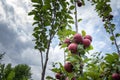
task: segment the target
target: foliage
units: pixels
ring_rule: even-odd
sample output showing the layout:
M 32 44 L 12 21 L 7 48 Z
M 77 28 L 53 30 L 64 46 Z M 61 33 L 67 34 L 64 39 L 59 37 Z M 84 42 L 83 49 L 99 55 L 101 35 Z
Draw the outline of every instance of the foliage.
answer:
M 117 42 L 117 38 L 120 37 L 120 33 L 115 33 L 116 28 L 114 23 L 112 23 L 113 17 L 115 17 L 111 14 L 112 10 L 111 6 L 110 5 L 110 0 L 87 0 L 91 2 L 91 4 L 95 6 L 95 9 L 98 14 L 99 17 L 102 18 L 106 32 L 110 34 L 110 39 L 112 43 L 113 44 L 114 44 L 117 50 L 117 52 L 115 52 L 107 54 L 102 55 L 102 53 L 100 52 L 93 53 L 90 58 L 85 55 L 90 52 L 88 51 L 93 49 L 92 45 L 86 48 L 85 47 L 83 44 L 78 44 L 77 49 L 77 54 L 73 54 L 70 50 L 67 43 L 66 45 L 64 41 L 67 37 L 68 38 L 70 39 L 70 43 L 74 43 L 73 36 L 74 35 L 78 32 L 78 26 L 77 22 L 79 22 L 83 19 L 77 19 L 77 8 L 76 4 L 78 4 L 78 8 L 79 7 L 87 5 L 84 0 L 69 0 L 71 1 L 63 0 L 31 0 L 33 4 L 34 9 L 30 12 L 29 11 L 29 15 L 33 15 L 33 19 L 34 19 L 33 25 L 35 26 L 33 31 L 33 35 L 35 39 L 35 49 L 37 49 L 40 51 L 41 55 L 41 62 L 43 66 L 42 71 L 42 76 L 41 80 L 44 80 L 45 70 L 47 65 L 48 57 L 49 50 L 51 42 L 55 35 L 56 35 L 59 37 L 60 43 L 61 48 L 64 48 L 65 50 L 65 54 L 67 54 L 65 61 L 70 61 L 73 66 L 73 72 L 71 73 L 67 72 L 64 67 L 61 63 L 58 63 L 60 67 L 56 67 L 57 63 L 56 63 L 53 65 L 53 69 L 50 70 L 54 72 L 55 73 L 60 73 L 61 79 L 61 80 L 65 80 L 65 78 L 69 78 L 70 80 L 74 78 L 76 78 L 76 80 L 112 80 L 112 75 L 113 73 L 117 73 L 119 74 L 120 69 L 119 65 L 120 61 L 119 56 L 120 56 L 120 52 L 119 47 Z M 54 77 L 48 76 L 45 78 L 49 80 L 56 80 Z M 46 52 L 46 57 L 45 61 L 43 61 L 42 53 L 45 52 Z M 83 39 L 86 35 L 86 32 L 83 29 L 82 33 L 81 31 Z M 70 25 L 72 24 L 75 24 L 76 32 L 72 30 L 74 28 Z M 73 15 L 75 15 L 75 22 L 72 16 Z M 43 63 L 44 62 L 45 62 L 44 66 Z M 79 1 L 79 5 L 78 3 Z
M 30 67 L 24 64 L 20 64 L 15 66 L 16 67 L 12 67 L 12 65 L 10 64 L 4 65 L 6 64 L 0 64 L 0 80 L 27 80 L 31 79 L 31 76 Z
M 29 15 L 33 15 L 33 19 L 34 19 L 33 25 L 35 26 L 33 31 L 33 35 L 35 39 L 34 42 L 35 40 L 35 49 L 38 49 L 40 51 L 41 55 L 42 71 L 42 76 L 41 80 L 45 79 L 44 78 L 45 72 L 47 66 L 49 50 L 50 46 L 51 43 L 53 38 L 54 38 L 55 34 L 59 35 L 59 39 L 62 40 L 66 37 L 63 36 L 68 36 L 74 33 L 74 31 L 72 31 L 71 26 L 72 25 L 68 25 L 74 23 L 73 19 L 69 13 L 70 13 L 70 10 L 68 8 L 69 3 L 67 1 L 61 0 L 56 0 L 58 1 L 54 0 L 31 0 L 32 4 L 33 3 L 32 5 L 34 9 L 27 14 Z M 45 53 L 46 58 L 44 62 L 43 60 L 43 54 L 41 53 Z M 72 9 L 75 7 L 70 7 L 70 9 Z

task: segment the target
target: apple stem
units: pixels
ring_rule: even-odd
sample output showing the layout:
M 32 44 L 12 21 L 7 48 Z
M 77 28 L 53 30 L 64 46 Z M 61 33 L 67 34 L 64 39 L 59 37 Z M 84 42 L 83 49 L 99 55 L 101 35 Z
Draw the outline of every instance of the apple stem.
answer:
M 75 2 L 75 21 L 76 33 L 78 33 L 78 27 L 77 14 L 77 3 L 76 5 L 77 1 L 77 0 Z

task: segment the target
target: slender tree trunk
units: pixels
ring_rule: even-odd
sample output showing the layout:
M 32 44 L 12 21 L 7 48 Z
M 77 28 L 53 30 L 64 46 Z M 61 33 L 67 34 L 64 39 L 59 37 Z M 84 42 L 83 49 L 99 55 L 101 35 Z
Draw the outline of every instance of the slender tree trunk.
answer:
M 78 26 L 77 15 L 77 4 L 76 6 L 77 1 L 75 1 L 75 21 L 76 33 L 78 33 Z
M 39 51 L 41 55 L 41 59 L 42 71 L 43 69 L 43 54 L 39 49 Z
M 41 77 L 42 75 L 41 80 L 44 80 L 46 70 L 48 59 L 49 52 L 51 40 L 52 40 L 51 35 L 48 43 L 48 48 L 46 53 L 46 57 L 44 66 L 43 67 L 42 74 Z

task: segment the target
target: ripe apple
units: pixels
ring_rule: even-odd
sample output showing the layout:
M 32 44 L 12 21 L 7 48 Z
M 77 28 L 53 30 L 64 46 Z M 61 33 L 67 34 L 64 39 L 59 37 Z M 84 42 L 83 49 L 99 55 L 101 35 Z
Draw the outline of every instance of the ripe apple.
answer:
M 73 40 L 75 43 L 79 43 L 78 44 L 83 42 L 83 39 L 81 34 L 78 33 L 73 36 Z
M 88 40 L 92 41 L 92 37 L 89 35 L 87 35 L 83 38 L 86 39 L 90 39 Z
M 78 7 L 81 7 L 82 6 L 82 2 L 78 1 L 77 3 Z
M 60 79 L 61 78 L 61 74 L 60 73 L 56 73 L 56 76 L 55 74 L 56 79 Z
M 66 62 L 64 66 L 64 68 L 67 72 L 71 73 L 73 70 L 73 66 L 70 62 Z
M 85 48 L 89 47 L 91 43 L 92 42 L 88 39 L 83 39 L 83 44 Z
M 66 38 L 64 42 L 65 43 L 68 45 L 71 43 L 70 39 Z
M 120 80 L 120 74 L 116 73 L 113 73 L 112 76 L 113 80 Z
M 68 48 L 71 52 L 72 53 L 76 53 L 77 51 L 77 44 L 75 43 L 71 43 L 68 47 Z

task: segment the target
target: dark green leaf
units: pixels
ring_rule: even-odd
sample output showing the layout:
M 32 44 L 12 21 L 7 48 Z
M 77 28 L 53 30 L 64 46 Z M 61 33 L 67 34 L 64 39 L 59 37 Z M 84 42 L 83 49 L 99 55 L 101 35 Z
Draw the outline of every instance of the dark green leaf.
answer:
M 112 41 L 116 40 L 115 39 L 114 36 L 111 36 L 110 39 Z
M 120 33 L 116 33 L 115 35 L 116 37 L 120 37 Z
M 78 19 L 78 22 L 82 21 L 82 19 Z
M 50 79 L 54 80 L 54 78 L 50 76 L 47 76 L 46 79 L 48 80 L 52 80 Z
M 39 3 L 39 0 L 30 0 L 34 3 Z
M 67 21 L 72 24 L 74 24 L 74 21 L 72 20 Z
M 40 22 L 35 22 L 31 25 L 35 26 L 34 25 L 39 23 Z
M 70 5 L 70 10 L 72 10 L 76 7 L 73 5 L 71 7 Z

